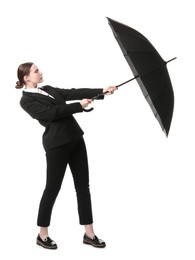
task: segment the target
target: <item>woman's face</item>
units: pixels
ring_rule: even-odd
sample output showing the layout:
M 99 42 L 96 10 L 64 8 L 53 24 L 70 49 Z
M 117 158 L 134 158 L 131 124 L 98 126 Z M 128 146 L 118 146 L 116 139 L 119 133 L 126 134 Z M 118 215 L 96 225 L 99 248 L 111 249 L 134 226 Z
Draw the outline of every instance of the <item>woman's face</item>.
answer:
M 43 82 L 42 72 L 41 71 L 40 72 L 38 68 L 34 63 L 31 67 L 30 72 L 28 76 L 24 76 L 26 77 L 25 82 L 26 80 L 27 85 L 34 87 L 38 86 L 36 85 L 38 84 L 42 82 Z

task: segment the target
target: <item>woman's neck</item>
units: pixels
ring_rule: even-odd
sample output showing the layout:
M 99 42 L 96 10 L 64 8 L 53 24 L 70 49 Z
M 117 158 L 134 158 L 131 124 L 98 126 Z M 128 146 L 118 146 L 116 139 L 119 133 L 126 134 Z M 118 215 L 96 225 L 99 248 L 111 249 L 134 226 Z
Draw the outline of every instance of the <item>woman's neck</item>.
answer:
M 26 84 L 25 87 L 26 89 L 37 88 L 37 85 Z

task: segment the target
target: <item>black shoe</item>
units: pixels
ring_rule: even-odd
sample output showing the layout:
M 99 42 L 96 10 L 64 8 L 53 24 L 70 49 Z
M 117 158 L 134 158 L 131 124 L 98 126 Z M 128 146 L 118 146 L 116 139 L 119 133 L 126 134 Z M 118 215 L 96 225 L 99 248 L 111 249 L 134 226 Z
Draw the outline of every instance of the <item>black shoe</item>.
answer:
M 49 237 L 48 237 L 43 240 L 41 239 L 39 235 L 38 234 L 37 241 L 37 245 L 44 247 L 42 248 L 53 249 L 57 249 L 57 245 L 54 240 L 53 240 Z
M 95 235 L 93 239 L 90 238 L 85 234 L 84 233 L 83 242 L 85 244 L 91 245 L 98 248 L 103 248 L 107 245 L 106 244 L 103 240 L 100 239 L 96 236 Z

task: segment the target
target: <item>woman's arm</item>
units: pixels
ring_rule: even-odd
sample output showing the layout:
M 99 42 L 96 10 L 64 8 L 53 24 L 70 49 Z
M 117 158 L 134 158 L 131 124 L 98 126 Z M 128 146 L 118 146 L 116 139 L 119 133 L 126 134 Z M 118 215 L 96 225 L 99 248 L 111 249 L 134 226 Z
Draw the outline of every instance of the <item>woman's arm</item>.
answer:
M 96 89 L 84 88 L 77 89 L 73 88 L 71 89 L 67 89 L 55 88 L 55 89 L 64 99 L 66 101 L 86 99 L 90 99 L 99 94 L 103 93 L 103 89 L 101 88 Z M 99 99 L 101 99 L 105 98 L 103 96 Z
M 50 122 L 64 118 L 71 115 L 75 113 L 83 112 L 83 108 L 80 102 L 77 102 L 69 104 L 55 105 L 51 106 L 38 101 L 37 99 L 30 97 L 23 97 L 20 102 L 21 107 L 33 118 L 39 120 L 49 121 Z

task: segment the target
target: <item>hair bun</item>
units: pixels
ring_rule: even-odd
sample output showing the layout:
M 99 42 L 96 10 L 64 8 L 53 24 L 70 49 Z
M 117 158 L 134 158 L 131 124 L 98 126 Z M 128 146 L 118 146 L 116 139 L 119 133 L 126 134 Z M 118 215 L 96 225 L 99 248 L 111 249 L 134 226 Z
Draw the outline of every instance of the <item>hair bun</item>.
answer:
M 22 85 L 21 82 L 18 80 L 16 83 L 16 84 L 15 88 L 19 89 L 23 87 L 23 83 Z

